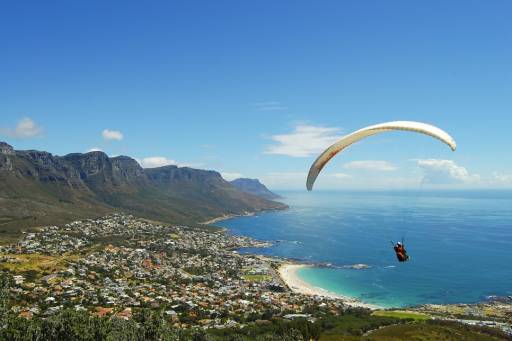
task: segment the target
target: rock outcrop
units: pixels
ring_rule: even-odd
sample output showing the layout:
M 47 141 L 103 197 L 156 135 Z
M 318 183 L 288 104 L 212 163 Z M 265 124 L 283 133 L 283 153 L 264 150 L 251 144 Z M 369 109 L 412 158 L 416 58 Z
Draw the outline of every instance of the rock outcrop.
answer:
M 3 171 L 12 171 L 13 169 L 12 159 L 11 159 L 15 154 L 14 150 L 13 150 L 12 146 L 4 142 L 0 142 L 0 172 Z

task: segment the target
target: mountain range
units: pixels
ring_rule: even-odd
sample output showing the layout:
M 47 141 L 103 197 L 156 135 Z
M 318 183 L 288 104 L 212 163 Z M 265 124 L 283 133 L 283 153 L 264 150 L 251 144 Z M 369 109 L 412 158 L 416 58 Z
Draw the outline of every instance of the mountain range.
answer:
M 239 189 L 238 185 L 225 181 L 218 172 L 171 165 L 155 168 L 143 169 L 136 160 L 127 156 L 110 157 L 99 151 L 84 153 L 74 153 L 63 156 L 57 156 L 44 151 L 28 150 L 14 150 L 8 143 L 0 142 L 0 232 L 7 236 L 28 227 L 62 223 L 76 219 L 99 216 L 117 211 L 121 211 L 154 220 L 172 223 L 197 223 L 220 216 L 252 213 L 265 210 L 286 209 L 287 205 L 270 200 L 268 195 L 258 195 L 258 193 Z

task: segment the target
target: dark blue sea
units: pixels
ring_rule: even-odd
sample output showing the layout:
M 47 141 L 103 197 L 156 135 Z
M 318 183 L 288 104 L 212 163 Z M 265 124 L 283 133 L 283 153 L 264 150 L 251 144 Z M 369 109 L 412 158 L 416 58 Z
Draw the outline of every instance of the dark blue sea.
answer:
M 273 246 L 265 249 L 248 249 L 243 252 L 278 256 L 316 263 L 331 263 L 333 268 L 306 268 L 299 271 L 299 276 L 310 284 L 337 293 L 357 298 L 364 302 L 387 307 L 399 307 L 429 303 L 439 304 L 454 303 L 472 303 L 481 301 L 492 295 L 504 296 L 512 294 L 512 191 L 429 191 L 407 192 L 316 192 L 279 192 L 290 207 L 287 211 L 263 213 L 257 216 L 233 218 L 215 224 L 229 228 L 233 234 L 250 236 L 260 240 L 274 241 Z M 411 258 L 408 263 L 397 263 L 390 241 L 403 239 Z M 336 267 L 358 263 L 368 264 L 370 268 L 365 270 L 341 269 Z

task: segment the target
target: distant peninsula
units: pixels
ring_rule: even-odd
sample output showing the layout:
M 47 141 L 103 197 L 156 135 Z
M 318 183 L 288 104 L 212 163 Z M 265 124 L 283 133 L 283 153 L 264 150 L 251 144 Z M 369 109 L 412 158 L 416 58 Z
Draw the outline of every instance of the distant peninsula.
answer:
M 263 184 L 257 179 L 239 178 L 229 182 L 241 191 L 247 193 L 251 194 L 270 200 L 281 199 L 282 197 L 276 194 L 271 191 Z

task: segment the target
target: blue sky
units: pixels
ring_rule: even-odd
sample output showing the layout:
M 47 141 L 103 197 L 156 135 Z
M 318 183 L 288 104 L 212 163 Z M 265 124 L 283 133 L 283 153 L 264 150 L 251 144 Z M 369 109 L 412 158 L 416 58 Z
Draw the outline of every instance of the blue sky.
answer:
M 337 137 L 370 124 L 394 120 L 417 120 L 441 126 L 457 140 L 459 148 L 455 153 L 431 138 L 396 132 L 371 138 L 335 158 L 318 178 L 318 189 L 444 187 L 459 188 L 512 187 L 512 160 L 510 131 L 512 110 L 512 1 L 353 1 L 191 1 L 111 2 L 99 1 L 3 2 L 0 7 L 0 137 L 18 149 L 41 149 L 60 155 L 97 148 L 111 155 L 131 155 L 147 167 L 170 163 L 219 170 L 227 179 L 238 175 L 260 178 L 273 189 L 304 188 L 306 172 L 320 150 Z

